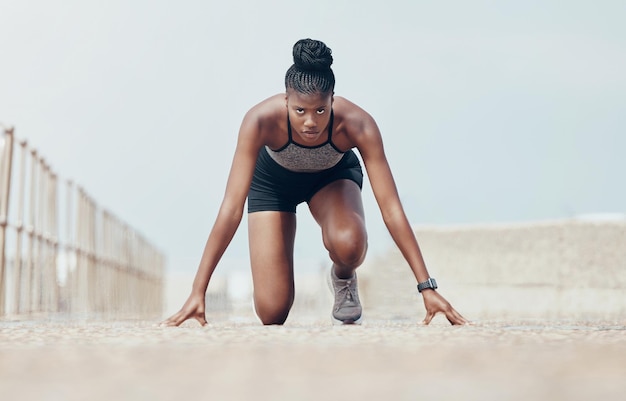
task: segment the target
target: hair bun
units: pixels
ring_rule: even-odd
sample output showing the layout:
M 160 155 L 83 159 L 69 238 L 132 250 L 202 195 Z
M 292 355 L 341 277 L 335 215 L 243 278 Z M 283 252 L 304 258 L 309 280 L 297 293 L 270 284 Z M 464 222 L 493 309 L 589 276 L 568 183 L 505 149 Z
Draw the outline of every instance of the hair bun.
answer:
M 301 39 L 293 46 L 293 56 L 295 66 L 303 70 L 329 70 L 333 62 L 332 51 L 321 41 L 310 39 Z

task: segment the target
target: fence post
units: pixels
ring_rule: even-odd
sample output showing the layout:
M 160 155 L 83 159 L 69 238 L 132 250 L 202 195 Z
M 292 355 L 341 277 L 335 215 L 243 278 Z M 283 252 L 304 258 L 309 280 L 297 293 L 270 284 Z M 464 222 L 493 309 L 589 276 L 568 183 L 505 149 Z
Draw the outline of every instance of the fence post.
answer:
M 13 134 L 14 128 L 4 128 L 4 144 L 2 161 L 0 183 L 2 183 L 0 190 L 0 280 L 0 316 L 5 315 L 6 283 L 6 257 L 5 253 L 6 247 L 6 230 L 8 222 L 8 208 L 10 189 L 13 146 Z
M 71 180 L 66 180 L 66 206 L 65 245 L 64 249 L 66 264 L 66 270 L 65 301 L 66 299 L 65 312 L 72 313 L 76 307 L 76 290 L 74 286 L 77 281 L 77 268 L 77 258 L 75 238 L 75 228 L 72 230 L 73 214 L 73 202 L 74 198 L 73 183 Z
M 30 314 L 34 309 L 34 297 L 35 287 L 34 283 L 35 277 L 35 267 L 36 263 L 35 256 L 35 231 L 36 223 L 35 219 L 36 203 L 37 177 L 37 162 L 38 156 L 36 150 L 30 150 L 30 179 L 29 202 L 28 208 L 29 210 L 29 217 L 26 232 L 28 236 L 28 240 L 25 266 L 26 270 L 25 287 L 26 303 L 26 312 Z
M 20 144 L 21 149 L 20 158 L 20 164 L 18 188 L 18 209 L 16 227 L 17 239 L 16 237 L 15 272 L 15 304 L 14 309 L 16 314 L 20 313 L 22 309 L 23 295 L 22 286 L 23 288 L 23 257 L 22 257 L 24 222 L 24 209 L 25 187 L 27 141 L 21 141 Z
M 53 268 L 54 285 L 53 300 L 53 311 L 59 312 L 61 304 L 59 279 L 58 272 L 59 241 L 60 231 L 59 233 L 58 192 L 58 177 L 56 173 L 53 173 L 51 179 L 52 179 L 51 198 L 51 221 L 52 241 L 51 246 L 52 250 L 51 265 Z

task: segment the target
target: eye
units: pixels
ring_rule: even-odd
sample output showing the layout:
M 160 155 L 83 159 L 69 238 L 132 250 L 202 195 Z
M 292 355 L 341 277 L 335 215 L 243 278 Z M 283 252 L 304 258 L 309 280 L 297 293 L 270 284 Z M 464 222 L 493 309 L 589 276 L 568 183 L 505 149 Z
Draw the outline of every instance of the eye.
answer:
M 317 110 L 317 114 L 323 114 L 325 113 L 325 109 L 322 108 Z
M 296 108 L 296 110 L 295 110 L 297 114 L 302 114 L 304 113 L 304 109 L 300 108 Z

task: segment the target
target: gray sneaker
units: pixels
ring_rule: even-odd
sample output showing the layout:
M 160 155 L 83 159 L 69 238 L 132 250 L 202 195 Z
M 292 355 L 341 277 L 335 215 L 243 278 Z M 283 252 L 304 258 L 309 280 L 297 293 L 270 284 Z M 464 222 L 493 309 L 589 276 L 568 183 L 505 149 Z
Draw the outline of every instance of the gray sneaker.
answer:
M 361 318 L 362 310 L 358 294 L 357 281 L 356 273 L 354 273 L 353 277 L 348 279 L 341 279 L 336 276 L 333 269 L 331 267 L 330 280 L 335 299 L 332 314 L 333 318 L 346 324 L 351 324 L 356 322 Z

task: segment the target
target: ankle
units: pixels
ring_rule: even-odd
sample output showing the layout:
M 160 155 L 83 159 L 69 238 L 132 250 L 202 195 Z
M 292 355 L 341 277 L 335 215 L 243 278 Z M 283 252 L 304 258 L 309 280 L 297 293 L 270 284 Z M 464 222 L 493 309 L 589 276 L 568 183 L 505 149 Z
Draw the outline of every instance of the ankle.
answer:
M 346 279 L 350 279 L 355 277 L 355 271 L 354 269 L 344 268 L 338 266 L 334 264 L 331 270 L 333 274 L 336 278 L 345 280 Z

